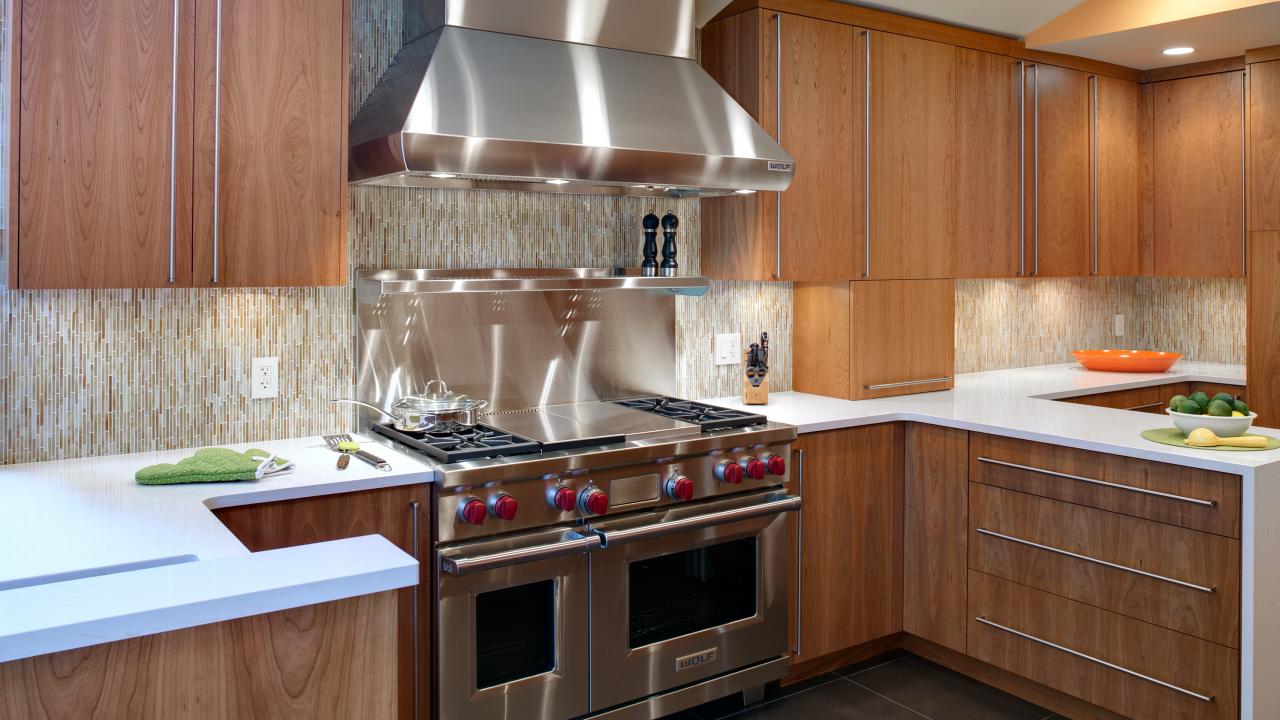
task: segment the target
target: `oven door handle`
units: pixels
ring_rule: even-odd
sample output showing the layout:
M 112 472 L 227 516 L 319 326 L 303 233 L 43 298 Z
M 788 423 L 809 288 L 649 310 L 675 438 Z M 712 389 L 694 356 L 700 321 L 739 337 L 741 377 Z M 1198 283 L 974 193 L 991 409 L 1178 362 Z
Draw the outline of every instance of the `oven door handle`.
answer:
M 702 529 L 760 517 L 798 511 L 801 506 L 801 497 L 788 496 L 781 499 L 740 508 L 690 517 L 638 527 L 615 530 L 595 530 L 602 540 L 603 547 L 611 547 L 615 545 L 660 538 L 680 533 Z
M 442 556 L 440 560 L 441 571 L 451 576 L 462 576 L 509 566 L 588 552 L 602 545 L 600 537 L 592 535 L 557 542 L 512 549 L 489 554 L 466 557 Z

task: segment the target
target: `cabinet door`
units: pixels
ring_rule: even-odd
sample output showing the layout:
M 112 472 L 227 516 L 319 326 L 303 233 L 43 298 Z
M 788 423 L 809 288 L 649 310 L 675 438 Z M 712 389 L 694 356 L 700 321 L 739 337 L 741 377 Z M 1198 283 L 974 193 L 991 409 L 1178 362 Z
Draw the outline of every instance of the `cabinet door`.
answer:
M 1249 231 L 1280 231 L 1280 60 L 1267 61 L 1248 65 L 1249 100 L 1249 190 L 1251 197 Z
M 197 126 L 194 283 L 227 286 L 321 285 L 346 283 L 345 203 L 347 150 L 348 10 L 347 0 L 320 0 L 264 3 L 251 0 L 223 0 L 219 3 L 202 3 L 197 31 L 196 106 Z
M 13 285 L 24 288 L 162 287 L 190 282 L 191 97 L 191 3 L 144 0 L 84 0 L 76 2 L 22 0 L 13 4 L 17 50 L 13 75 L 19 102 L 13 107 L 16 143 L 11 153 L 12 215 L 16 233 L 11 260 Z
M 956 236 L 955 273 L 957 277 L 1016 277 L 1023 274 L 1022 258 L 1024 247 L 1021 226 L 1024 179 L 1020 172 L 1020 158 L 1026 153 L 1020 122 L 1021 110 L 1025 104 L 1022 87 L 1025 64 L 1003 56 L 962 48 L 956 48 L 956 176 L 957 232 Z
M 1280 421 L 1280 352 L 1276 352 L 1280 345 L 1280 231 L 1250 232 L 1247 285 L 1247 330 L 1246 375 L 1248 382 L 1246 399 L 1252 410 L 1258 413 L 1255 425 L 1274 428 Z
M 794 444 L 793 468 L 802 467 L 793 489 L 803 496 L 803 509 L 793 522 L 801 522 L 800 543 L 796 548 L 799 570 L 791 608 L 792 647 L 796 661 L 810 660 L 902 631 L 902 426 L 894 423 L 872 426 L 803 435 Z
M 1141 275 L 1139 154 L 1140 116 L 1140 91 L 1137 83 L 1095 75 L 1093 102 L 1094 115 L 1095 177 L 1092 200 L 1095 205 L 1095 273 L 1101 275 Z
M 955 150 L 955 47 L 941 43 L 872 31 L 865 36 L 870 43 L 870 170 L 868 180 L 870 211 L 870 279 L 950 278 L 954 273 L 954 242 L 956 217 Z
M 1232 72 L 1157 83 L 1154 92 L 1154 267 L 1156 275 L 1228 277 L 1243 275 L 1244 234 L 1242 72 Z
M 1029 131 L 1034 152 L 1028 153 L 1029 175 L 1034 181 L 1028 200 L 1029 237 L 1027 266 L 1034 276 L 1084 276 L 1092 273 L 1092 234 L 1090 194 L 1091 181 L 1089 96 L 1090 84 L 1086 73 L 1047 65 L 1033 65 L 1028 75 L 1030 103 L 1028 109 Z
M 968 432 L 960 430 L 913 423 L 906 426 L 904 478 L 904 569 L 903 628 L 905 632 L 964 653 L 966 649 L 966 578 L 968 562 Z

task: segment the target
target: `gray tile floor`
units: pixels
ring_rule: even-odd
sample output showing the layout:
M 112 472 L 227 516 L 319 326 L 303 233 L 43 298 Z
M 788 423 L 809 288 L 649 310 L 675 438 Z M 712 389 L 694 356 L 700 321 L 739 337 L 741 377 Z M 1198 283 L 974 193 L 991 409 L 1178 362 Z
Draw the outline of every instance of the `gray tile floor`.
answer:
M 764 701 L 744 709 L 738 696 L 723 699 L 671 716 L 666 720 L 895 720 L 1058 720 L 1060 716 L 911 654 L 897 651 L 784 688 L 770 687 Z

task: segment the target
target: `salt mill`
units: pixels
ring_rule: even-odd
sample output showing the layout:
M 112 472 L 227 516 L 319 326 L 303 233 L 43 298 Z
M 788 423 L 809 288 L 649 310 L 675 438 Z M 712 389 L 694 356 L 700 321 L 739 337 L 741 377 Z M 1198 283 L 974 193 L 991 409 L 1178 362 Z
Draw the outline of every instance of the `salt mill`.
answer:
M 678 217 L 668 211 L 661 220 L 664 240 L 662 250 L 662 258 L 660 269 L 660 275 L 664 277 L 674 277 L 677 273 L 678 265 L 676 259 L 677 252 L 675 238 L 678 225 Z
M 644 233 L 643 260 L 641 266 L 643 276 L 655 276 L 658 271 L 657 255 L 658 251 L 656 239 L 659 222 L 658 216 L 651 211 L 643 217 L 642 222 Z

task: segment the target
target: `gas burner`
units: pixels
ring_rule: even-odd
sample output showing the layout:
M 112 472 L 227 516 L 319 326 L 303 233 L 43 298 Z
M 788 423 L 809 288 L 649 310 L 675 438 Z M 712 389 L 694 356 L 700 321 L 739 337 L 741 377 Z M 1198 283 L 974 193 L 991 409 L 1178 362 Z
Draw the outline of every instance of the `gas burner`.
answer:
M 445 463 L 451 463 L 466 460 L 517 455 L 542 452 L 540 445 L 536 442 L 483 425 L 468 427 L 459 426 L 455 429 L 438 429 L 410 432 L 396 430 L 392 425 L 383 423 L 372 426 L 374 431 Z
M 752 426 L 767 423 L 767 418 L 762 415 L 675 398 L 661 396 L 615 401 L 618 405 L 698 425 L 705 431 Z

